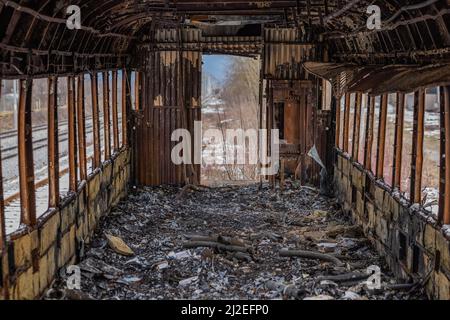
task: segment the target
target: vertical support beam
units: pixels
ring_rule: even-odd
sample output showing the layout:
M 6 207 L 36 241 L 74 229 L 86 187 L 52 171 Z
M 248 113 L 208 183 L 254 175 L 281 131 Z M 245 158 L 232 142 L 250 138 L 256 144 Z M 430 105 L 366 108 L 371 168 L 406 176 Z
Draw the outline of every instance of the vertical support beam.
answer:
M 415 92 L 414 105 L 414 122 L 412 152 L 411 179 L 411 201 L 414 203 L 421 203 L 422 172 L 423 164 L 423 153 L 424 131 L 424 124 L 425 102 L 425 90 L 421 89 Z
M 105 160 L 109 160 L 111 157 L 111 146 L 110 139 L 111 141 L 110 123 L 109 90 L 109 72 L 103 72 L 103 98 L 104 130 L 104 134 L 105 156 Z
M 439 190 L 438 213 L 438 223 L 442 224 L 444 219 L 445 213 L 446 189 L 446 160 L 447 156 L 446 147 L 447 142 L 446 133 L 446 126 L 445 93 L 445 87 L 439 87 L 438 90 L 439 90 L 440 114 L 440 152 L 439 175 Z
M 57 76 L 50 76 L 48 79 L 48 169 L 49 191 L 49 208 L 57 208 L 59 205 L 59 160 L 58 127 L 57 93 Z
M 77 191 L 77 170 L 76 147 L 76 119 L 75 96 L 75 86 L 74 79 L 71 75 L 67 78 L 68 100 L 68 125 L 69 147 L 68 153 L 69 155 L 69 189 L 72 193 Z
M 367 104 L 368 108 L 367 117 L 366 121 L 367 121 L 366 128 L 365 151 L 364 166 L 369 172 L 372 171 L 373 173 L 372 162 L 372 155 L 373 157 L 372 151 L 374 138 L 373 135 L 374 124 L 375 106 L 375 97 L 367 95 Z
M 84 181 L 87 180 L 87 169 L 86 146 L 86 135 L 85 112 L 85 90 L 84 75 L 82 74 L 78 76 L 77 108 L 78 134 L 78 152 L 80 172 L 80 179 Z
M 441 96 L 440 101 L 443 111 L 444 109 L 445 135 L 445 176 L 440 178 L 445 180 L 444 205 L 440 212 L 440 220 L 443 224 L 448 225 L 450 224 L 450 86 L 440 87 L 440 92 Z
M 128 73 L 126 69 L 122 69 L 122 106 L 121 104 L 122 111 L 122 121 L 120 125 L 122 126 L 122 143 L 123 147 L 127 147 L 129 145 L 128 140 L 128 130 L 127 126 L 128 112 L 129 103 L 131 95 L 128 84 Z
M 3 260 L 2 259 L 4 251 L 4 249 L 6 241 L 6 237 L 5 216 L 4 196 L 3 183 L 2 158 L 1 151 L 1 147 L 0 150 L 0 264 L 1 264 Z M 0 99 L 1 101 L 2 93 L 2 82 L 0 79 Z M 0 281 L 4 280 L 1 277 L 3 275 L 0 275 L 0 280 Z M 0 144 L 1 146 L 1 142 L 0 140 Z
M 362 94 L 360 93 L 356 93 L 355 102 L 355 116 L 353 134 L 352 158 L 356 161 L 358 161 L 359 152 L 360 136 L 361 111 L 362 99 Z
M 346 93 L 345 96 L 345 108 L 344 115 L 344 126 L 343 131 L 344 129 L 343 136 L 343 151 L 348 153 L 349 149 L 349 132 L 350 112 L 350 100 L 351 96 L 350 93 Z
M 402 165 L 403 143 L 404 121 L 405 94 L 401 93 L 397 93 L 396 106 L 396 127 L 395 132 L 394 155 L 393 182 L 393 187 L 400 189 L 401 183 L 401 169 Z
M 113 132 L 113 149 L 114 153 L 118 152 L 120 148 L 119 143 L 118 114 L 118 93 L 117 89 L 118 89 L 117 79 L 118 79 L 116 70 L 112 71 L 112 110 Z
M 262 132 L 263 126 L 263 117 L 264 95 L 264 76 L 265 54 L 265 47 L 264 44 L 262 49 L 260 69 L 259 79 L 258 114 L 258 121 L 259 131 L 257 132 Z M 257 147 L 259 158 L 258 164 L 259 184 L 259 189 L 262 190 L 263 184 L 263 174 L 262 176 L 263 165 L 261 156 L 262 148 L 262 143 L 261 134 L 258 134 L 258 147 Z M 261 29 L 261 38 L 264 39 L 264 24 Z
M 2 170 L 2 162 L 1 147 L 0 149 L 0 265 L 3 271 L 0 275 L 0 288 L 1 286 L 0 292 L 3 292 L 3 296 L 5 300 L 9 299 L 9 279 L 8 272 L 2 267 L 7 265 L 6 244 L 5 208 L 4 197 L 3 179 Z M 0 100 L 2 93 L 2 82 L 0 78 Z M 1 140 L 0 143 L 1 146 Z
M 94 144 L 94 161 L 93 165 L 94 169 L 101 167 L 101 161 L 100 138 L 100 125 L 99 118 L 98 95 L 98 76 L 96 73 L 91 75 L 92 100 L 92 113 Z
M 4 190 L 3 188 L 2 161 L 1 148 L 0 149 L 0 268 L 3 269 L 4 263 L 7 259 L 6 252 L 6 236 L 5 215 Z M 0 275 L 0 294 L 2 291 L 5 300 L 9 298 L 8 281 L 8 277 L 6 272 L 2 272 Z M 2 96 L 2 82 L 0 78 L 0 101 Z M 1 140 L 0 145 L 1 146 Z
M 341 148 L 340 141 L 341 120 L 341 97 L 337 97 L 336 100 L 337 104 L 336 111 L 336 131 L 335 144 L 336 148 Z
M 377 150 L 377 163 L 376 176 L 379 178 L 383 178 L 384 170 L 385 146 L 386 134 L 387 113 L 388 103 L 388 94 L 383 94 L 381 98 L 381 102 L 380 115 L 378 135 Z
M 36 217 L 36 200 L 35 193 L 33 159 L 32 123 L 32 78 L 20 80 L 20 88 L 19 103 L 18 118 L 19 168 L 20 191 L 21 205 L 21 223 L 22 223 L 30 227 L 35 227 L 37 222 Z

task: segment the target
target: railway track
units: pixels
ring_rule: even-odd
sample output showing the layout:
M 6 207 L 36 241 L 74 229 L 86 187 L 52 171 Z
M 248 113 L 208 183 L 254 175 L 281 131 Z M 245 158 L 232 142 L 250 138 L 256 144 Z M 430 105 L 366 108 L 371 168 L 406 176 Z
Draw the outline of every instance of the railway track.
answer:
M 11 138 L 17 136 L 17 129 L 13 130 L 10 130 L 4 131 L 0 133 L 0 140 Z M 47 124 L 45 124 L 43 125 L 35 126 L 31 129 L 33 129 L 33 132 L 38 132 L 42 131 L 47 130 Z M 59 122 L 59 125 L 67 125 L 68 123 L 67 119 L 66 121 L 63 121 Z M 87 119 L 86 117 L 86 122 L 90 121 L 92 118 L 93 117 L 88 117 Z
M 18 145 L 14 145 L 16 146 L 6 147 L 1 149 L 2 157 L 3 161 L 11 159 L 18 157 Z M 48 140 L 46 136 L 44 138 L 33 141 L 33 151 L 35 151 L 46 148 Z M 68 141 L 68 129 L 60 134 L 59 138 L 59 142 L 64 142 Z M 14 135 L 12 132 L 5 132 L 0 135 L 0 140 L 9 137 L 13 137 L 17 135 L 17 131 L 14 131 Z M 86 126 L 86 135 L 93 133 L 93 126 L 94 125 L 90 124 Z M 38 132 L 40 131 L 47 130 L 47 126 L 38 126 L 33 128 L 34 132 Z M 67 124 L 67 120 L 66 122 L 61 122 L 62 125 Z M 103 139 L 103 135 L 101 130 L 101 139 Z M 8 153 L 15 150 L 16 152 L 9 154 Z M 93 118 L 87 118 L 88 121 Z M 119 123 L 121 120 L 119 117 Z
M 17 151 L 18 149 L 18 145 L 14 145 L 16 146 L 2 148 L 1 150 L 2 158 L 1 160 L 5 160 L 14 159 L 12 158 L 18 157 L 18 152 L 15 152 L 11 154 L 7 154 L 7 153 L 15 150 Z M 48 140 L 47 137 L 33 141 L 33 151 L 35 151 L 46 148 Z M 68 141 L 68 130 L 64 131 L 64 133 L 63 131 L 59 137 L 59 142 L 64 142 Z M 91 134 L 93 131 L 93 125 L 91 124 L 86 126 L 86 135 Z M 101 139 L 103 139 L 103 131 L 101 131 Z M 4 140 L 4 136 L 0 135 L 0 141 L 3 137 Z M 40 130 L 47 130 L 46 126 L 45 128 Z M 18 134 L 16 130 L 14 136 Z M 119 123 L 121 122 L 121 118 L 119 118 Z M 92 118 L 87 119 L 88 120 Z

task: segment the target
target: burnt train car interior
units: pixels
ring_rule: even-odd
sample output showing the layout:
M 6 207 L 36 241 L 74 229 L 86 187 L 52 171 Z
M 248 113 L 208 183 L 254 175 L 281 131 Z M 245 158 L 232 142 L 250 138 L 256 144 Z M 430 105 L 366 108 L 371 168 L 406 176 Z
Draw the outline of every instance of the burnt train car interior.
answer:
M 74 292 L 95 299 L 347 299 L 450 299 L 450 8 L 447 0 L 286 0 L 268 1 L 116 0 L 104 1 L 80 0 L 66 1 L 0 0 L 0 299 L 73 298 Z M 251 94 L 246 101 L 255 105 L 251 118 L 258 132 L 253 136 L 248 131 L 241 142 L 260 157 L 249 170 L 256 177 L 250 181 L 223 181 L 223 185 L 203 185 L 205 170 L 201 159 L 206 140 L 198 136 L 199 124 L 206 120 L 204 56 L 221 55 L 250 58 L 256 63 L 244 69 L 253 75 L 237 83 L 230 95 Z M 381 265 L 383 286 L 374 290 L 355 283 L 354 278 L 374 266 Z M 81 270 L 82 284 L 77 290 L 68 289 L 62 271 L 74 266 Z M 219 90 L 210 90 L 216 110 L 232 108 L 216 96 Z M 229 128 L 228 119 L 219 117 L 217 131 Z M 235 99 L 241 113 L 249 107 Z M 181 137 L 189 148 L 177 149 Z M 234 67 L 251 63 L 242 58 Z

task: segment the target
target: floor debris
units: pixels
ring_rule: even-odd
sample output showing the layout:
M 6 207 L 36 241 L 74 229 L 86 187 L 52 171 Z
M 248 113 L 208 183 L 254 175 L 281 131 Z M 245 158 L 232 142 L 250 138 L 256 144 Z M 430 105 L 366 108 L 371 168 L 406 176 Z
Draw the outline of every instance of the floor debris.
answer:
M 360 228 L 353 226 L 333 199 L 318 195 L 315 190 L 296 186 L 287 180 L 284 191 L 271 189 L 265 185 L 260 191 L 257 184 L 236 188 L 192 188 L 158 187 L 139 190 L 117 206 L 110 215 L 101 222 L 97 233 L 80 265 L 82 276 L 82 296 L 98 299 L 288 299 L 311 300 L 424 299 L 421 286 L 398 283 L 364 237 Z M 382 271 L 383 290 L 371 290 L 367 287 L 368 271 L 369 266 L 379 266 Z M 63 278 L 58 280 L 48 297 L 66 299 L 74 295 L 65 294 L 66 286 Z

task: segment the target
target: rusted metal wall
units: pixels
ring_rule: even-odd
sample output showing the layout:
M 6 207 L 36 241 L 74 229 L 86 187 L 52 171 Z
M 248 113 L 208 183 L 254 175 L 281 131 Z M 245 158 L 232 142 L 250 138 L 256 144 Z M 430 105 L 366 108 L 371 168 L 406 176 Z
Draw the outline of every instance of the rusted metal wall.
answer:
M 280 112 L 279 107 L 280 102 L 284 104 L 284 111 L 282 116 L 284 119 L 284 125 L 283 132 L 284 140 L 281 146 L 281 157 L 285 159 L 285 168 L 287 173 L 295 173 L 302 183 L 311 183 L 318 186 L 320 182 L 320 167 L 313 159 L 308 156 L 309 152 L 315 145 L 323 162 L 327 165 L 331 166 L 327 159 L 327 133 L 331 119 L 331 113 L 319 110 L 318 101 L 317 81 L 301 80 L 298 81 L 269 81 L 268 100 L 268 112 L 271 123 L 268 124 L 269 128 L 277 128 L 274 119 L 275 115 Z
M 267 107 L 274 110 L 268 110 L 269 116 L 275 116 L 279 111 L 275 105 L 280 102 L 284 104 L 284 142 L 281 146 L 281 156 L 284 160 L 287 172 L 295 173 L 302 183 L 311 183 L 316 185 L 320 184 L 320 166 L 308 156 L 308 152 L 315 146 L 318 150 L 322 161 L 326 163 L 327 153 L 326 142 L 323 137 L 327 136 L 327 129 L 331 118 L 329 113 L 319 111 L 319 87 L 317 78 L 306 70 L 303 66 L 304 62 L 320 59 L 322 50 L 318 46 L 306 42 L 305 35 L 300 29 L 292 28 L 265 28 L 264 33 L 263 73 L 265 78 L 269 79 L 268 102 Z M 269 128 L 276 128 L 274 120 L 270 118 Z
M 193 146 L 194 133 L 193 135 L 194 121 L 201 121 L 201 52 L 195 44 L 200 41 L 200 31 L 195 29 L 185 30 L 170 29 L 155 31 L 155 44 L 143 46 L 139 49 L 141 64 L 140 84 L 141 92 L 141 107 L 136 128 L 137 166 L 137 180 L 139 184 L 146 185 L 197 183 L 200 179 L 200 165 L 175 165 L 171 158 L 172 149 L 178 142 L 171 141 L 172 132 L 177 129 L 186 129 L 191 132 Z
M 303 38 L 304 36 L 299 29 L 289 28 L 266 28 L 264 31 L 264 74 L 265 78 L 281 80 L 297 80 L 312 79 L 306 70 L 302 67 L 302 63 L 306 61 L 314 61 L 318 58 L 316 45 L 305 43 Z

